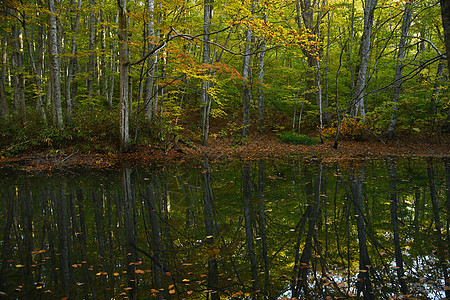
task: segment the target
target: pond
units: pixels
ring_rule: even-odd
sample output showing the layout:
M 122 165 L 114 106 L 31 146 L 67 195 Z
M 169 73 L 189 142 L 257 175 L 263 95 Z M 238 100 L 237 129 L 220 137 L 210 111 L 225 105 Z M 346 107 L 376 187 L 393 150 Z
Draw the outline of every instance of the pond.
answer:
M 419 299 L 442 299 L 449 297 L 448 266 L 450 163 L 448 159 L 390 158 L 324 164 L 317 160 L 211 162 L 206 158 L 200 161 L 159 167 L 133 167 L 125 165 L 121 170 L 74 170 L 61 174 L 28 173 L 0 169 L 0 243 L 1 251 L 0 292 L 6 299 L 123 299 L 349 299 L 353 298 L 378 299 L 412 298 Z

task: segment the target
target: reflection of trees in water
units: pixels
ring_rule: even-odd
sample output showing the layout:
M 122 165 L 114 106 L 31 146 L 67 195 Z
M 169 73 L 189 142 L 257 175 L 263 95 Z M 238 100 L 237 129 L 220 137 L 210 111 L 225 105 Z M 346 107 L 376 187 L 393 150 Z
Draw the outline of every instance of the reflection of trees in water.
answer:
M 0 176 L 1 198 L 1 244 L 0 290 L 9 297 L 24 298 L 38 296 L 85 298 L 145 298 L 151 296 L 158 299 L 199 298 L 219 299 L 223 297 L 273 299 L 292 297 L 311 299 L 334 297 L 381 299 L 407 294 L 421 298 L 427 297 L 443 298 L 448 291 L 443 291 L 443 282 L 448 279 L 448 188 L 450 184 L 449 161 L 390 159 L 363 164 L 355 163 L 332 166 L 295 162 L 291 165 L 269 164 L 263 161 L 229 165 L 212 163 L 206 158 L 196 166 L 146 170 L 125 166 L 119 175 L 115 173 L 83 176 L 60 176 L 43 179 L 24 176 Z

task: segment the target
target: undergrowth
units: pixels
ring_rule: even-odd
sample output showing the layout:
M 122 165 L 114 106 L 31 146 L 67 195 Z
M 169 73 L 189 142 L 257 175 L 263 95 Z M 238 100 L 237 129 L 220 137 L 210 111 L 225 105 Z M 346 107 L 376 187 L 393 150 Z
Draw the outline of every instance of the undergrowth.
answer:
M 290 131 L 286 131 L 279 134 L 279 138 L 280 137 L 282 142 L 287 144 L 304 145 L 313 145 L 317 144 L 317 140 L 314 138 L 304 135 L 300 134 Z

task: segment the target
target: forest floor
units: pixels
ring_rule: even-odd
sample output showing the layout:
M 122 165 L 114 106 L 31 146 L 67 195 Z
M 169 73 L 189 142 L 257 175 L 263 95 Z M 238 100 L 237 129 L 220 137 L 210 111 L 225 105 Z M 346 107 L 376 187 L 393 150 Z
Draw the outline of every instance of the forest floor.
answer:
M 25 153 L 14 157 L 0 157 L 0 167 L 12 167 L 24 170 L 62 170 L 81 167 L 100 168 L 116 168 L 125 163 L 133 165 L 145 165 L 174 163 L 198 159 L 207 155 L 213 161 L 224 161 L 236 159 L 243 160 L 301 158 L 307 161 L 317 161 L 328 162 L 353 159 L 362 160 L 373 158 L 390 156 L 405 157 L 450 157 L 450 135 L 430 138 L 422 138 L 415 136 L 407 136 L 386 142 L 376 138 L 363 141 L 347 140 L 340 141 L 337 149 L 332 148 L 334 141 L 329 140 L 322 144 L 306 146 L 302 145 L 290 145 L 282 143 L 275 133 L 256 133 L 251 135 L 243 142 L 238 142 L 232 138 L 223 138 L 211 139 L 206 147 L 198 143 L 185 142 L 181 140 L 168 150 L 151 146 L 136 146 L 128 153 L 123 154 L 111 153 L 84 153 L 67 149 L 53 151 Z

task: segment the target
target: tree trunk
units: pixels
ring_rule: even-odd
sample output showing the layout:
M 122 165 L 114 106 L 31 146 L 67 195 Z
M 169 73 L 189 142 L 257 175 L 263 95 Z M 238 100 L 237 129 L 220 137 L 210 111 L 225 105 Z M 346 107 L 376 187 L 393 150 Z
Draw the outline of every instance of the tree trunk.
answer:
M 31 46 L 30 39 L 27 28 L 25 22 L 22 23 L 23 27 L 24 33 L 27 43 L 28 52 L 31 65 L 36 86 L 37 99 L 36 108 L 40 114 L 46 126 L 47 124 L 47 119 L 45 110 L 42 99 L 41 88 L 41 82 L 40 75 L 38 72 L 35 61 L 34 56 L 34 54 Z
M 12 65 L 13 69 L 13 76 L 14 98 L 14 111 L 19 112 L 23 125 L 26 125 L 27 121 L 26 109 L 25 102 L 25 80 L 23 72 L 24 57 L 23 56 L 23 43 L 22 34 L 19 27 L 13 24 L 12 29 L 12 45 L 14 52 L 11 56 Z
M 365 106 L 364 97 L 366 85 L 366 79 L 369 59 L 370 55 L 371 41 L 371 36 L 373 24 L 374 14 L 375 8 L 377 4 L 377 0 L 366 0 L 364 7 L 364 27 L 363 34 L 361 38 L 360 51 L 360 62 L 358 75 L 357 79 L 352 103 L 349 104 L 352 105 L 352 117 L 357 115 L 364 116 L 365 114 Z
M 156 54 L 152 54 L 148 60 L 147 65 L 147 76 L 145 84 L 144 96 L 145 114 L 146 119 L 151 120 L 152 114 L 152 106 L 151 104 L 154 92 L 154 78 L 155 66 Z M 148 14 L 147 35 L 148 43 L 148 51 L 152 51 L 154 47 L 155 40 L 154 17 L 154 0 L 148 0 L 147 4 L 148 8 Z
M 6 40 L 6 33 L 5 31 L 1 39 L 1 44 L 0 49 L 1 47 L 0 69 L 0 118 L 7 119 L 9 118 L 9 110 L 7 98 L 6 94 L 5 85 L 4 83 L 6 79 L 6 65 L 7 61 Z
M 394 80 L 392 101 L 393 103 L 392 112 L 389 125 L 387 129 L 384 134 L 386 136 L 389 138 L 393 138 L 395 135 L 395 129 L 397 122 L 397 114 L 398 104 L 400 96 L 402 81 L 402 71 L 404 66 L 403 61 L 405 57 L 406 43 L 407 38 L 412 16 L 411 3 L 406 1 L 406 5 L 404 10 L 400 41 L 398 47 L 397 62 Z
M 129 65 L 128 58 L 127 35 L 127 12 L 126 10 L 127 0 L 118 0 L 119 12 L 119 31 L 118 35 L 119 39 L 119 45 L 120 55 L 119 59 L 120 65 L 120 135 L 120 147 L 122 152 L 127 152 L 129 149 L 129 144 L 130 140 L 129 135 L 129 90 Z
M 440 0 L 441 11 L 442 21 L 444 33 L 444 39 L 446 51 L 447 62 L 448 70 L 450 70 L 450 2 L 447 0 Z
M 77 39 L 79 24 L 79 18 L 80 20 L 79 12 L 81 8 L 81 0 L 78 0 L 76 9 L 77 9 L 76 15 L 71 17 L 71 29 L 73 34 L 71 43 L 71 55 L 69 60 L 68 69 L 66 76 L 65 92 L 66 104 L 66 121 L 70 121 L 71 119 L 72 110 L 71 89 L 72 78 L 75 76 L 75 72 L 77 61 L 76 57 L 77 53 Z M 72 0 L 71 7 L 75 6 L 75 0 Z M 73 11 L 73 7 L 71 10 Z
M 59 129 L 63 128 L 64 125 L 61 101 L 61 91 L 60 68 L 60 62 L 58 48 L 57 30 L 56 15 L 54 0 L 48 0 L 48 4 L 50 12 L 48 17 L 49 27 L 49 34 L 48 38 L 49 42 L 49 56 L 51 72 L 52 101 L 53 113 L 53 124 Z
M 89 0 L 90 15 L 89 20 L 89 52 L 88 67 L 87 65 L 88 70 L 87 89 L 88 96 L 90 99 L 93 95 L 93 85 L 95 77 L 95 73 L 96 57 L 95 52 L 96 34 L 96 30 L 95 25 L 96 27 L 95 5 L 95 0 Z
M 211 0 L 204 0 L 204 7 L 203 40 L 203 55 L 202 62 L 205 67 L 210 64 L 210 44 L 209 42 L 210 38 L 209 29 L 212 15 L 212 11 Z M 209 84 L 209 80 L 203 80 L 202 85 L 200 96 L 200 102 L 202 113 L 202 125 L 203 141 L 203 145 L 206 145 L 209 131 L 209 112 L 210 98 L 208 94 Z M 206 71 L 205 75 L 209 75 L 210 71 Z
M 250 115 L 251 97 L 252 93 L 250 81 L 251 73 L 250 63 L 251 57 L 251 44 L 252 32 L 250 28 L 246 28 L 245 34 L 246 40 L 243 61 L 243 71 L 242 75 L 244 79 L 242 90 L 243 106 L 243 129 L 242 136 L 247 138 L 250 119 Z
M 258 130 L 262 130 L 262 129 L 264 125 L 264 108 L 265 110 L 264 95 L 263 87 L 264 73 L 265 56 L 266 48 L 266 42 L 264 38 L 263 38 L 260 45 L 260 51 L 261 51 L 259 59 L 258 74 L 258 78 L 259 82 L 258 87 Z M 266 23 L 267 19 L 267 17 L 265 14 L 264 16 L 264 20 Z

